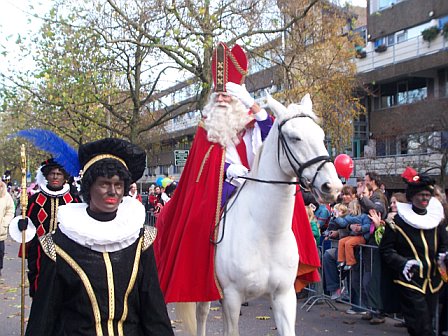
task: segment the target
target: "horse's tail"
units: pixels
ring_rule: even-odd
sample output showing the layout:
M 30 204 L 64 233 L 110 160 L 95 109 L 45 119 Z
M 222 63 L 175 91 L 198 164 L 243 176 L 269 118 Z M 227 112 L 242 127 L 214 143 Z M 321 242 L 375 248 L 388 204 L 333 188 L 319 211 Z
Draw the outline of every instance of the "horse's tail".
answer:
M 176 303 L 175 305 L 176 317 L 182 321 L 185 328 L 185 331 L 191 335 L 197 335 L 196 307 L 196 302 L 183 302 L 181 303 Z

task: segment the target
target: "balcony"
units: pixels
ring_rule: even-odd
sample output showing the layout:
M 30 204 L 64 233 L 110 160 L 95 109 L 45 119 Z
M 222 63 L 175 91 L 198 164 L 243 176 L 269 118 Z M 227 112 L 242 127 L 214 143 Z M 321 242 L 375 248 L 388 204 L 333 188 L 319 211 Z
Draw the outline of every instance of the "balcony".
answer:
M 374 46 L 372 42 L 369 42 L 366 48 L 366 58 L 356 59 L 355 61 L 358 73 L 366 73 L 374 70 L 383 67 L 413 59 L 447 50 L 448 44 L 447 40 L 441 35 L 440 35 L 434 40 L 429 43 L 423 40 L 421 35 L 417 36 L 400 43 L 388 46 L 386 51 L 378 52 L 374 51 Z
M 188 128 L 197 126 L 197 125 L 201 118 L 201 116 L 199 112 L 192 114 L 185 114 L 179 117 L 170 120 L 166 123 L 163 126 L 166 133 L 172 133 L 183 130 L 188 129 Z

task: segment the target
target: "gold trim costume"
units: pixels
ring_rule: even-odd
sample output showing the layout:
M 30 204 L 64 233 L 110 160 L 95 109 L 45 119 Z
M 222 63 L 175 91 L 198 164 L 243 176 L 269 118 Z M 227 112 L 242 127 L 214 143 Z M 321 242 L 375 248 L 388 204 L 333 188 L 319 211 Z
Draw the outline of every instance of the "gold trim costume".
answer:
M 79 166 L 84 167 L 80 193 L 84 203 L 72 203 L 59 207 L 57 215 L 59 225 L 55 231 L 40 236 L 39 241 L 43 252 L 39 278 L 46 286 L 39 286 L 34 296 L 26 332 L 29 336 L 97 335 L 120 336 L 124 335 L 137 336 L 149 335 L 166 336 L 174 335 L 158 279 L 153 246 L 157 233 L 155 228 L 145 226 L 145 208 L 139 200 L 128 196 L 131 183 L 136 181 L 144 174 L 146 153 L 139 147 L 121 139 L 108 138 L 81 145 L 78 151 Z

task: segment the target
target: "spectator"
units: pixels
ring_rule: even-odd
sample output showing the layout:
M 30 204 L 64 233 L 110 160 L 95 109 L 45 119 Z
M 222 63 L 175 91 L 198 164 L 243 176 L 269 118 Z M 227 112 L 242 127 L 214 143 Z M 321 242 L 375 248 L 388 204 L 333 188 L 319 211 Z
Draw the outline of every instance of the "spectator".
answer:
M 401 308 L 409 334 L 423 336 L 434 335 L 432 324 L 438 298 L 438 293 L 443 284 L 440 273 L 436 271 L 438 262 L 444 262 L 445 257 L 448 250 L 448 239 L 445 222 L 441 223 L 444 216 L 443 206 L 433 195 L 435 181 L 429 176 L 425 174 L 419 174 L 409 166 L 402 175 L 404 180 L 407 185 L 406 196 L 408 203 L 397 203 L 398 212 L 393 221 L 389 221 L 380 244 L 380 251 L 383 262 L 390 270 L 399 295 Z
M 358 186 L 357 191 L 358 199 L 362 209 L 362 212 L 368 214 L 370 209 L 374 209 L 381 213 L 382 219 L 385 219 L 387 214 L 388 204 L 386 197 L 383 193 L 379 188 L 379 186 L 381 183 L 380 177 L 377 173 L 373 172 L 367 172 L 364 179 L 364 185 L 372 187 L 372 193 L 370 197 L 363 195 L 364 190 L 364 186 Z
M 327 231 L 323 234 L 326 240 L 337 240 L 348 235 L 347 227 L 340 227 L 337 222 L 334 221 L 334 215 L 340 211 L 347 212 L 350 206 L 353 210 L 358 207 L 354 205 L 357 203 L 355 190 L 352 186 L 346 185 L 341 189 L 341 200 L 343 203 L 336 204 L 333 208 L 333 217 L 329 222 Z M 337 248 L 333 247 L 325 250 L 323 257 L 324 287 L 333 300 L 340 298 L 342 293 L 342 288 L 340 288 L 340 283 L 339 272 L 337 266 Z
M 310 204 L 306 206 L 306 210 L 308 217 L 309 223 L 310 223 L 313 235 L 316 242 L 316 245 L 319 245 L 320 237 L 320 232 L 314 212 L 315 208 L 314 204 L 310 203 L 312 204 Z
M 7 191 L 7 184 L 0 180 L 0 277 L 2 274 L 3 265 L 5 250 L 5 241 L 7 237 L 8 231 L 8 227 L 10 222 L 14 216 L 14 212 L 15 210 L 14 206 L 14 202 L 11 196 Z
M 340 283 L 339 272 L 337 268 L 337 248 L 330 248 L 325 251 L 323 257 L 324 286 L 325 290 L 330 293 L 331 299 L 335 300 L 339 298 L 342 294 L 342 290 L 340 287 Z M 334 220 L 334 216 L 330 221 L 328 229 L 324 234 L 326 239 L 338 239 L 342 236 L 345 236 L 345 228 L 338 227 L 338 224 Z M 333 214 L 340 211 L 344 212 L 348 212 L 348 206 L 341 204 L 336 204 L 334 207 Z
M 142 202 L 142 198 L 140 194 L 139 195 L 137 188 L 137 184 L 135 183 L 133 183 L 130 185 L 129 196 L 134 198 L 141 202 Z
M 371 222 L 369 218 L 366 214 L 361 214 L 357 216 L 350 215 L 348 213 L 342 214 L 337 218 L 335 220 L 339 227 L 346 227 L 350 231 L 348 236 L 340 239 L 338 243 L 338 268 L 344 267 L 345 271 L 351 270 L 352 266 L 357 263 L 354 250 L 358 246 L 366 243 L 370 236 L 370 224 Z
M 363 288 L 365 292 L 367 301 L 366 304 L 372 311 L 363 316 L 362 319 L 367 320 L 373 325 L 384 323 L 386 317 L 383 311 L 383 305 L 379 293 L 378 288 L 381 276 L 381 259 L 377 248 L 362 249 L 363 255 Z M 362 212 L 367 215 L 377 214 L 384 219 L 387 214 L 387 201 L 383 193 L 378 187 L 380 183 L 380 178 L 378 174 L 374 173 L 367 173 L 365 179 L 364 189 L 359 199 Z M 366 245 L 373 246 L 378 246 L 375 240 L 375 236 L 381 235 L 382 226 L 370 217 L 372 221 L 369 229 L 370 235 Z M 375 225 L 378 225 L 377 230 Z
M 328 228 L 328 225 L 330 221 L 331 215 L 330 208 L 329 204 L 323 203 L 321 199 L 319 198 L 318 202 L 318 206 L 314 214 L 319 228 L 322 235 Z
M 165 203 L 170 202 L 168 201 L 172 198 L 177 187 L 177 182 L 172 181 L 165 189 L 165 193 L 167 198 L 166 199 Z

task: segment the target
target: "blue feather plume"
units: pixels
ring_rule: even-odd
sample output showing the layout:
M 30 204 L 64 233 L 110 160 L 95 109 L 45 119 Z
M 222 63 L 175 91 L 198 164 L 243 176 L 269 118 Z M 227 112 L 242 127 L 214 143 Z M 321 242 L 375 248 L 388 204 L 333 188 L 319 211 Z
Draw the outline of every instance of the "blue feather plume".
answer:
M 70 175 L 75 177 L 79 175 L 80 167 L 77 151 L 56 134 L 48 130 L 42 129 L 29 129 L 20 131 L 10 136 L 15 137 L 20 137 L 24 138 L 32 143 L 40 149 L 48 152 L 53 155 L 54 160 L 62 166 Z

